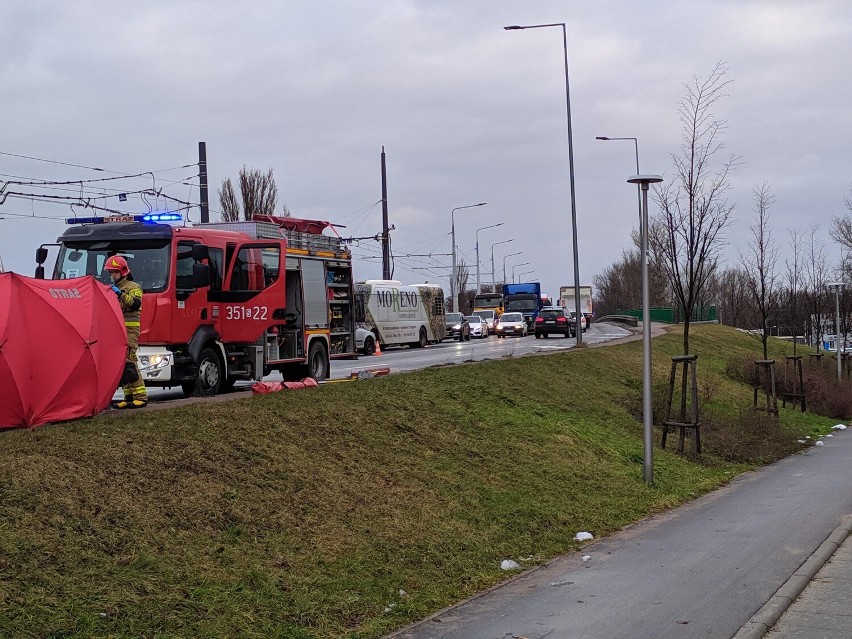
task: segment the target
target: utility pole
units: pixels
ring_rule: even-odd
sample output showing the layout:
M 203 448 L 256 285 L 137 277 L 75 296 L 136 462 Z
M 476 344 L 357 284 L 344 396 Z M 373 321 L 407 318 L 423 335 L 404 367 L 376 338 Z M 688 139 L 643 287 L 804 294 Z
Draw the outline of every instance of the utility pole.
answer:
M 382 146 L 381 159 L 382 199 L 383 220 L 382 241 L 382 263 L 383 279 L 387 280 L 391 280 L 389 230 L 388 217 L 387 184 L 386 175 L 386 162 L 384 145 Z
M 198 142 L 199 166 L 200 200 L 200 219 L 201 223 L 205 223 L 209 222 L 209 208 L 208 185 L 207 163 L 206 154 L 206 142 Z

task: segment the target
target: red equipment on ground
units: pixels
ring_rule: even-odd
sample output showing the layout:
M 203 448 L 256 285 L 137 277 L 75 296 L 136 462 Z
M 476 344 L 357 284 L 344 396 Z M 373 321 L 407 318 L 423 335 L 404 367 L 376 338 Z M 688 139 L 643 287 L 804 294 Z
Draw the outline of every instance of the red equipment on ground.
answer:
M 110 289 L 90 276 L 59 280 L 41 280 L 10 273 L 0 273 L 0 428 L 29 427 L 94 415 L 106 409 L 118 385 L 125 362 L 127 342 L 123 318 L 116 296 Z

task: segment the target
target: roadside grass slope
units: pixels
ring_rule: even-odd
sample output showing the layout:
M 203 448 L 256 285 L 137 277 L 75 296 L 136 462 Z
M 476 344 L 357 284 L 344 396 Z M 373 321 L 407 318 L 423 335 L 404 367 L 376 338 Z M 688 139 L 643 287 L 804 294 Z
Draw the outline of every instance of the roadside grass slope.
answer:
M 741 418 L 751 401 L 751 388 L 725 374 L 731 359 L 760 356 L 757 340 L 723 326 L 693 326 L 703 406 L 709 425 L 702 435 L 708 453 L 697 458 L 659 449 L 660 431 L 655 429 L 655 486 L 644 484 L 641 409 L 641 342 L 557 354 L 437 368 L 351 384 L 331 384 L 311 390 L 98 418 L 28 431 L 3 431 L 0 458 L 0 637 L 214 637 L 373 638 L 508 578 L 499 561 L 511 557 L 527 568 L 583 545 L 572 540 L 577 531 L 590 531 L 597 537 L 718 487 L 736 475 L 801 448 L 796 439 L 826 433 L 835 420 L 785 409 L 779 421 Z M 668 380 L 669 356 L 679 354 L 681 335 L 677 329 L 653 341 L 656 395 Z M 782 357 L 789 345 L 773 342 L 773 356 Z M 752 442 L 729 456 L 725 450 L 736 442 Z

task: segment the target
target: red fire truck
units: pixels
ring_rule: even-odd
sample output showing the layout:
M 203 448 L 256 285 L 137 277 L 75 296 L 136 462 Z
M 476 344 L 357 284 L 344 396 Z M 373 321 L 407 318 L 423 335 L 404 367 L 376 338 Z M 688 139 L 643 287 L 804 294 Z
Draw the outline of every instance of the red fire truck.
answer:
M 169 387 L 180 386 L 187 395 L 214 395 L 241 380 L 257 380 L 276 369 L 288 380 L 309 376 L 321 381 L 330 375 L 330 359 L 356 357 L 355 350 L 351 253 L 329 222 L 261 216 L 247 222 L 172 225 L 174 214 L 151 214 L 144 216 L 69 219 L 73 224 L 57 239 L 59 251 L 52 279 L 92 275 L 106 282 L 102 266 L 111 255 L 126 257 L 134 279 L 144 292 L 138 365 L 147 386 Z M 36 277 L 44 277 L 49 244 L 38 248 Z

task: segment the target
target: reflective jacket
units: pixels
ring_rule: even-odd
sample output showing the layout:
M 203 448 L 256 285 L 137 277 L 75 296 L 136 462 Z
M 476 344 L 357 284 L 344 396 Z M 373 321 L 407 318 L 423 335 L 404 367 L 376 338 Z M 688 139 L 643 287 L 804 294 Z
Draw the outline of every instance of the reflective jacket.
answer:
M 118 297 L 123 314 L 126 327 L 140 326 L 141 311 L 143 292 L 140 286 L 125 276 L 114 283 L 121 291 Z

